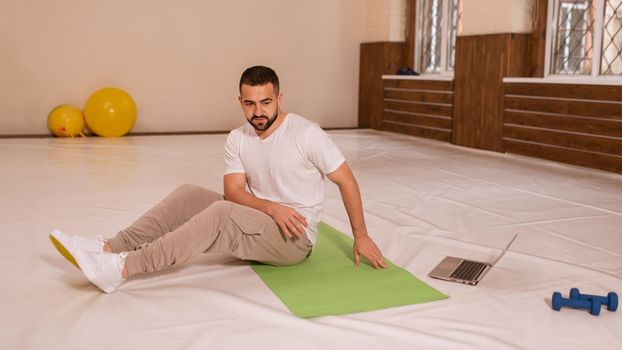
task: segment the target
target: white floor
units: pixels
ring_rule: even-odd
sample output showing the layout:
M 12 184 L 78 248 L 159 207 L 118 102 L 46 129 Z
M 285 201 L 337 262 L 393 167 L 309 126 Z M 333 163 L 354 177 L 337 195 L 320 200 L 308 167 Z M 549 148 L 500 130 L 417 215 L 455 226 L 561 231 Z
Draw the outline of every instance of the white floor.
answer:
M 0 349 L 351 349 L 622 349 L 622 310 L 610 313 L 603 307 L 599 317 L 574 309 L 551 310 L 550 300 L 553 290 L 567 295 L 572 286 L 586 293 L 604 295 L 613 290 L 622 296 L 622 175 L 529 158 L 467 149 L 439 142 L 367 130 L 330 132 L 350 163 L 361 185 L 369 230 L 387 257 L 451 297 L 447 300 L 336 317 L 324 317 L 307 320 L 294 317 L 246 264 L 219 256 L 202 256 L 187 266 L 129 281 L 115 294 L 104 296 L 54 250 L 47 236 L 52 227 L 93 237 L 98 234 L 113 235 L 180 184 L 190 182 L 222 192 L 223 151 L 224 135 L 126 137 L 115 139 L 0 139 L 0 299 Z M 447 254 L 492 261 L 517 232 L 519 236 L 504 257 L 476 288 L 427 278 L 427 273 Z M 334 184 L 327 189 L 324 221 L 349 234 L 349 224 Z

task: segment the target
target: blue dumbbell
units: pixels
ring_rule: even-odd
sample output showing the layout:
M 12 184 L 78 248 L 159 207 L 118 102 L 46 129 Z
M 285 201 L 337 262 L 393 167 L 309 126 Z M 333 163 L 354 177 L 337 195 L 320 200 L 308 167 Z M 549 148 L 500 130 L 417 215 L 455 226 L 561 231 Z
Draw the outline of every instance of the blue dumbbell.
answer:
M 600 314 L 600 304 L 595 301 L 591 299 L 587 300 L 579 299 L 569 299 L 563 298 L 559 292 L 554 292 L 552 296 L 552 306 L 553 310 L 559 311 L 563 305 L 568 307 L 589 309 L 591 314 L 597 316 Z
M 582 294 L 580 293 L 578 288 L 572 288 L 570 291 L 570 299 L 582 299 L 584 300 L 591 299 L 595 301 L 600 305 L 606 305 L 608 311 L 616 311 L 618 306 L 618 295 L 614 292 L 609 292 L 607 297 L 594 295 Z

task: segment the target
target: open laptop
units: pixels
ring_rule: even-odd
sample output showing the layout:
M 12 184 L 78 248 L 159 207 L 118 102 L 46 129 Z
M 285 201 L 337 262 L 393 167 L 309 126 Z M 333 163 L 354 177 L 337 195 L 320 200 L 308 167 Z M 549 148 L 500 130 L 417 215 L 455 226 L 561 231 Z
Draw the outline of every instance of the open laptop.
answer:
M 490 263 L 483 262 L 448 256 L 443 259 L 429 274 L 429 276 L 434 278 L 471 285 L 477 285 L 489 269 L 497 263 L 513 243 L 518 234 L 516 234 L 501 254 L 494 262 Z

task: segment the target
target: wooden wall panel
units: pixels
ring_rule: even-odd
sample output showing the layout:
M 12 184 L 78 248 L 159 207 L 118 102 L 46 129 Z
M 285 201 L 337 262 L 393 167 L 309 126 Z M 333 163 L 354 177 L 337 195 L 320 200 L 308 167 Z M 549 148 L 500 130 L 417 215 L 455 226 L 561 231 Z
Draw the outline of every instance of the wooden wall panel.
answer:
M 449 93 L 444 93 L 440 94 L 435 92 L 431 92 L 423 90 L 415 91 L 417 90 L 388 90 L 384 89 L 384 99 L 393 99 L 428 102 L 435 103 L 453 104 L 453 94 Z
M 530 67 L 528 53 L 529 55 L 529 34 L 517 34 L 510 33 L 504 34 L 506 42 L 505 47 L 507 51 L 505 58 L 503 77 L 527 77 L 530 73 Z
M 545 114 L 536 112 L 522 111 L 515 111 L 506 109 L 504 115 L 504 123 L 508 124 L 523 125 L 546 129 L 592 134 L 615 137 L 622 137 L 622 121 L 615 119 L 610 120 L 602 118 L 589 118 L 578 116 L 573 116 L 553 114 Z
M 503 147 L 508 152 L 521 154 L 622 173 L 622 98 L 622 86 L 530 83 L 505 83 L 505 97 Z
M 527 58 L 528 76 L 533 77 L 544 77 L 545 47 L 548 4 L 548 0 L 533 0 L 533 12 L 534 19 L 533 30 L 529 37 L 527 52 L 528 60 Z
M 459 145 L 501 152 L 503 148 L 503 104 L 504 100 L 503 77 L 526 76 L 528 71 L 527 63 L 527 52 L 528 34 L 493 34 L 495 35 L 458 36 L 456 43 L 454 118 L 452 142 Z
M 426 127 L 439 128 L 449 130 L 451 129 L 451 117 L 442 117 L 430 116 L 411 114 L 407 114 L 396 112 L 384 111 L 384 121 L 389 121 L 401 123 L 410 124 Z
M 414 79 L 394 79 L 381 81 L 382 74 L 394 74 L 399 67 L 412 67 L 414 60 L 416 0 L 406 0 L 406 43 L 370 43 L 361 45 L 361 55 L 359 97 L 359 127 L 369 127 L 452 142 L 460 145 L 489 150 L 510 152 L 622 173 L 622 86 L 565 84 L 503 83 L 503 77 L 544 77 L 545 41 L 547 14 L 547 0 L 534 0 L 534 26 L 531 34 L 501 34 L 460 37 L 456 41 L 455 83 L 445 81 Z
M 544 113 L 549 113 L 573 115 L 611 119 L 617 119 L 622 113 L 622 104 L 615 102 L 598 102 L 590 100 L 573 100 L 559 99 L 540 97 L 534 98 L 530 96 L 526 96 L 506 95 L 505 100 L 505 109 L 514 110 L 519 110 L 532 111 Z
M 613 101 L 613 102 L 621 100 L 620 91 L 620 86 L 614 85 L 593 85 L 571 84 L 554 84 L 514 83 L 509 83 L 504 86 L 506 96 L 507 95 L 530 96 L 535 96 L 551 98 L 576 99 Z
M 406 134 L 414 136 L 427 138 L 434 139 L 441 141 L 449 142 L 451 137 L 450 131 L 441 128 L 435 129 L 427 127 L 418 126 L 411 124 L 394 123 L 390 122 L 384 122 L 384 130 L 399 133 Z
M 382 129 L 383 96 L 383 86 L 382 75 L 395 74 L 398 69 L 403 66 L 403 59 L 404 43 L 386 42 L 377 42 L 375 43 L 363 43 L 360 47 L 359 97 L 358 115 L 358 127 L 363 128 L 367 128 Z
M 416 24 L 416 0 L 406 0 L 406 9 L 405 32 L 405 41 L 406 39 L 403 55 L 405 67 L 414 68 L 415 55 L 415 40 L 416 32 L 415 28 Z
M 516 140 L 521 140 L 577 150 L 614 155 L 618 156 L 622 156 L 622 139 L 618 138 L 604 137 L 599 135 L 595 135 L 576 133 L 569 133 L 561 130 L 543 129 L 521 126 L 506 125 L 504 128 L 504 138 Z
M 384 99 L 384 109 L 385 111 L 389 110 L 393 111 L 408 112 L 421 114 L 428 115 L 435 115 L 440 116 L 451 117 L 453 113 L 453 109 L 452 105 L 444 104 L 437 104 L 422 102 L 418 102 L 398 100 L 392 100 Z
M 453 114 L 453 81 L 441 80 L 411 79 L 384 79 L 384 97 L 383 130 L 403 133 L 416 136 L 436 139 L 449 142 L 451 137 Z
M 384 82 L 385 89 L 389 88 L 408 89 L 418 90 L 422 91 L 429 90 L 437 90 L 441 92 L 452 93 L 453 95 L 453 82 L 445 80 L 435 80 L 413 79 L 386 79 Z
M 562 162 L 598 169 L 614 172 L 622 173 L 622 158 L 603 154 L 597 154 L 589 152 L 583 152 L 575 150 L 548 147 L 547 145 L 519 142 L 512 140 L 504 140 L 504 146 L 507 152 L 513 153 Z

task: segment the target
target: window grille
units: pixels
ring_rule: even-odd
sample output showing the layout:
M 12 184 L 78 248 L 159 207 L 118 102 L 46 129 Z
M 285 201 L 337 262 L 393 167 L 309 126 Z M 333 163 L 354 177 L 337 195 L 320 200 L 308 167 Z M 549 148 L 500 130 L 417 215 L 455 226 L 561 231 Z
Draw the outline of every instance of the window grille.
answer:
M 449 49 L 447 62 L 447 66 L 448 70 L 453 71 L 455 62 L 455 45 L 458 25 L 459 19 L 460 14 L 458 4 L 459 6 L 459 0 L 451 0 L 450 16 L 449 29 Z
M 601 56 L 601 60 L 600 75 L 622 75 L 622 0 L 607 0 L 605 3 L 605 12 L 603 30 L 603 42 Z
M 551 8 L 553 15 L 551 22 L 552 29 L 549 72 L 553 74 L 576 76 L 622 76 L 622 0 L 550 0 Z
M 459 20 L 459 4 L 460 0 L 419 0 L 419 10 L 418 10 L 420 22 L 418 55 L 419 59 L 418 69 L 423 73 L 432 74 L 437 74 L 449 71 L 453 71 L 455 60 L 455 43 L 457 28 Z
M 593 50 L 593 32 L 594 26 L 592 0 L 558 0 L 555 42 L 553 57 L 552 73 L 557 74 L 591 74 Z
M 436 73 L 440 72 L 441 66 L 441 48 L 442 30 L 441 26 L 442 20 L 442 0 L 422 0 L 422 33 L 421 37 L 422 49 L 420 69 L 425 73 Z

